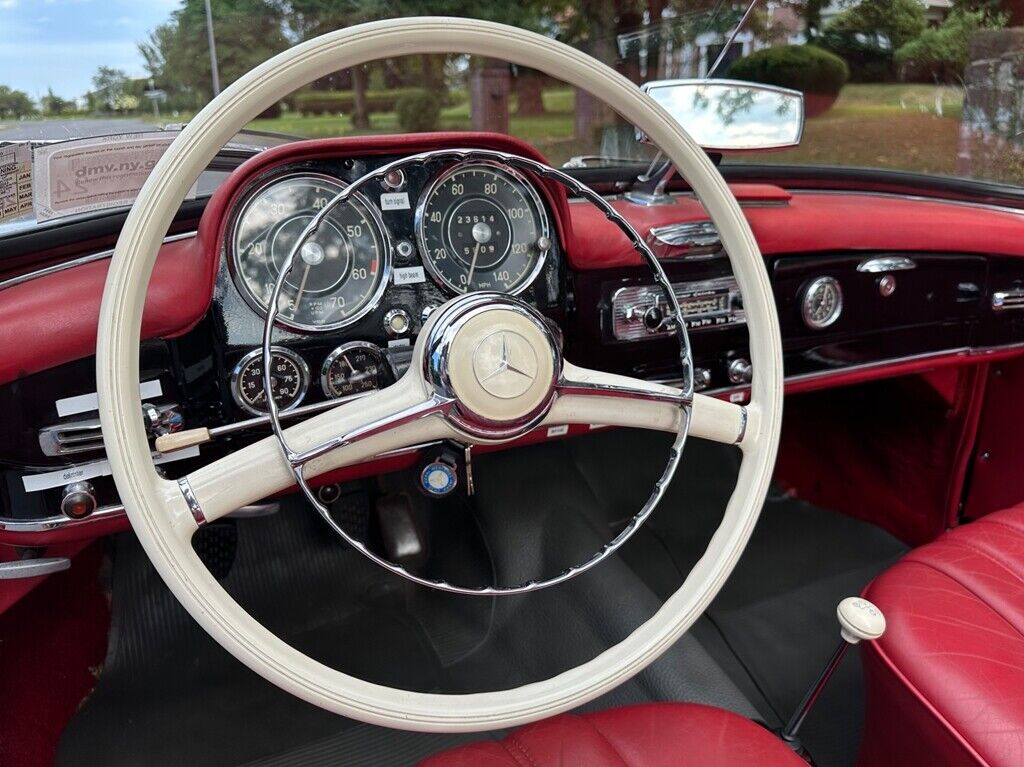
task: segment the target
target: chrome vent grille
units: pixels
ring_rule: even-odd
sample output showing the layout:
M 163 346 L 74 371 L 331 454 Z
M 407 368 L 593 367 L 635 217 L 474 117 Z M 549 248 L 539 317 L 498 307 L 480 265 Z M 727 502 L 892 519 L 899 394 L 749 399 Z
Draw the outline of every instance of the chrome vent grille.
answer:
M 1014 289 L 1016 290 L 997 291 L 992 294 L 991 304 L 993 311 L 999 312 L 1020 310 L 1024 309 L 1024 289 Z
M 39 443 L 43 453 L 48 456 L 57 456 L 98 451 L 103 451 L 103 439 L 99 420 L 94 418 L 63 423 L 42 428 L 39 433 Z

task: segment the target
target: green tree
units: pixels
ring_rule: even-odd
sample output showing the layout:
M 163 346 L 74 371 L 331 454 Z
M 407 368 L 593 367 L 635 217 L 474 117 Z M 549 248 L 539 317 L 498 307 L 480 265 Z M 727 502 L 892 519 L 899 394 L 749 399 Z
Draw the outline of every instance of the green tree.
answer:
M 964 6 L 957 6 L 940 26 L 925 29 L 919 36 L 901 46 L 895 53 L 896 64 L 914 68 L 918 73 L 941 79 L 961 78 L 968 64 L 969 42 L 974 33 L 983 28 L 1000 28 L 1006 24 L 1007 18 L 1005 14 L 983 8 L 971 10 Z
M 106 111 L 116 111 L 124 98 L 129 86 L 129 79 L 125 72 L 119 69 L 104 66 L 100 66 L 92 79 L 94 90 L 89 94 L 90 108 Z
M 848 1 L 846 9 L 830 22 L 828 30 L 836 33 L 863 35 L 876 41 L 878 47 L 894 51 L 921 34 L 926 25 L 923 3 L 918 0 L 861 0 L 855 4 Z
M 18 118 L 32 115 L 36 112 L 34 102 L 25 92 L 13 89 L 8 86 L 0 85 L 0 117 L 7 118 Z
M 59 115 L 74 111 L 75 107 L 74 101 L 61 98 L 54 93 L 52 88 L 48 88 L 47 94 L 41 98 L 40 103 L 41 111 L 46 115 Z
M 204 0 L 182 0 L 181 7 L 172 13 L 169 21 L 155 28 L 146 40 L 138 45 L 147 70 L 157 86 L 168 93 L 171 108 L 196 108 L 207 102 L 212 96 L 212 81 L 209 50 L 207 40 Z M 212 0 L 211 6 L 221 86 L 226 86 L 248 71 L 288 46 L 281 4 L 270 0 Z

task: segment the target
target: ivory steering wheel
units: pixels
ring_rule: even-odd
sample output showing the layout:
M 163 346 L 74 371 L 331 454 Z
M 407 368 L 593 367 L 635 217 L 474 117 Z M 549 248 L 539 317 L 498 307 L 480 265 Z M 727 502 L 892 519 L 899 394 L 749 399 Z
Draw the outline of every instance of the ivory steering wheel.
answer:
M 612 69 L 574 49 L 531 32 L 499 24 L 459 18 L 408 18 L 364 24 L 323 35 L 279 54 L 229 86 L 189 123 L 158 162 L 129 214 L 111 260 L 99 319 L 97 369 L 101 424 L 113 476 L 136 535 L 172 593 L 209 634 L 246 665 L 282 689 L 323 708 L 365 722 L 409 730 L 460 732 L 512 727 L 574 708 L 621 684 L 652 662 L 688 629 L 718 592 L 746 545 L 765 498 L 772 473 L 781 425 L 783 380 L 780 334 L 770 283 L 758 246 L 734 196 L 708 157 L 660 106 Z M 745 407 L 667 386 L 580 368 L 563 361 L 543 322 L 521 301 L 491 294 L 469 294 L 453 299 L 434 313 L 418 337 L 409 371 L 394 385 L 360 400 L 358 407 L 339 406 L 281 431 L 289 452 L 272 435 L 174 481 L 156 472 L 140 413 L 139 378 L 140 328 L 147 286 L 162 239 L 188 189 L 224 144 L 253 118 L 292 91 L 331 72 L 376 60 L 383 50 L 390 56 L 436 53 L 460 53 L 500 59 L 536 69 L 593 94 L 652 138 L 691 186 L 718 229 L 744 299 L 754 371 L 750 401 Z M 512 689 L 457 695 L 412 692 L 368 682 L 325 666 L 294 649 L 257 622 L 225 592 L 194 553 L 190 540 L 198 527 L 295 484 L 296 465 L 307 478 L 402 447 L 450 437 L 469 443 L 508 441 L 538 426 L 595 423 L 685 433 L 739 446 L 743 454 L 737 482 L 720 525 L 704 553 L 675 594 L 628 637 L 591 660 L 548 679 Z M 486 380 L 479 367 L 499 364 L 509 343 L 529 361 L 530 376 Z

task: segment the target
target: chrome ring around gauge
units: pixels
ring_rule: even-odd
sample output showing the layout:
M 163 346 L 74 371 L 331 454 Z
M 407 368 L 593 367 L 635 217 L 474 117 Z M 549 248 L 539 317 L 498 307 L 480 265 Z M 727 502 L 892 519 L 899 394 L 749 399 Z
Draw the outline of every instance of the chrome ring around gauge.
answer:
M 307 393 L 310 381 L 310 372 L 307 364 L 301 356 L 286 347 L 274 346 L 271 350 L 271 376 L 275 385 L 274 397 L 280 411 L 291 410 L 299 405 Z M 270 409 L 265 406 L 267 396 L 262 368 L 263 350 L 258 348 L 249 352 L 238 361 L 231 374 L 230 386 L 233 399 L 240 408 L 251 415 L 266 415 Z
M 377 209 L 362 195 L 354 195 L 346 203 L 335 208 L 314 237 L 307 241 L 285 279 L 276 320 L 282 326 L 310 332 L 334 330 L 351 324 L 375 308 L 391 277 L 391 242 Z M 228 263 L 236 287 L 250 307 L 263 317 L 283 263 L 308 222 L 347 185 L 333 177 L 312 173 L 297 173 L 271 178 L 248 192 L 231 226 Z
M 321 370 L 321 387 L 325 396 L 331 399 L 347 398 L 382 388 L 394 382 L 394 376 L 383 349 L 369 342 L 354 341 L 343 344 L 332 351 L 325 360 Z
M 843 295 L 840 283 L 834 278 L 830 276 L 823 276 L 815 279 L 807 285 L 803 293 L 801 304 L 801 312 L 803 321 L 810 329 L 819 330 L 826 328 L 834 324 L 840 317 L 843 307 Z
M 524 174 L 506 164 L 490 160 L 469 160 L 454 165 L 439 173 L 421 194 L 415 213 L 415 231 L 423 263 L 433 278 L 443 287 L 455 294 L 479 290 L 500 292 L 515 295 L 526 289 L 540 273 L 551 247 L 550 228 L 545 207 L 535 187 Z

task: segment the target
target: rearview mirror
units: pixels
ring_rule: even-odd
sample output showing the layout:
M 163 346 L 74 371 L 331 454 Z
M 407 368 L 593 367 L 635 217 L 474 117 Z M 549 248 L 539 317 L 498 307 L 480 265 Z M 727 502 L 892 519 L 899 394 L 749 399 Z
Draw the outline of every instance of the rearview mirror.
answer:
M 804 100 L 801 92 L 764 84 L 719 79 L 715 80 L 668 80 L 648 82 L 641 87 L 670 114 L 705 150 L 719 152 L 748 152 L 784 149 L 799 146 L 804 126 Z M 646 136 L 638 135 L 639 140 L 646 141 Z

